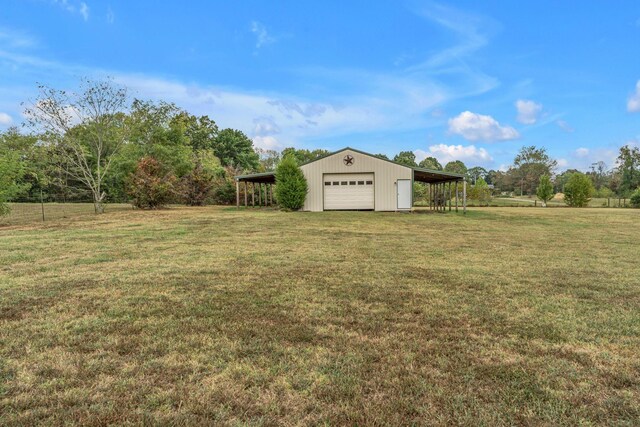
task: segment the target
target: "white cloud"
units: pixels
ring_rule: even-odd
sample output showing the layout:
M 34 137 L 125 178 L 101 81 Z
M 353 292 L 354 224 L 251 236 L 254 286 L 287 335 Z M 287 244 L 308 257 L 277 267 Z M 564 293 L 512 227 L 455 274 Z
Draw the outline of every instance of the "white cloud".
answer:
M 253 120 L 254 125 L 253 133 L 257 136 L 266 136 L 278 134 L 282 131 L 277 124 L 272 116 L 268 116 L 266 117 L 258 117 Z
M 3 46 L 5 48 L 28 48 L 33 46 L 37 44 L 35 40 L 30 36 L 22 32 L 6 28 L 0 28 L 0 46 Z
M 85 2 L 81 2 L 80 4 L 79 11 L 85 22 L 86 21 L 89 19 L 89 8 Z
M 252 139 L 255 147 L 264 149 L 277 150 L 284 148 L 283 144 L 276 138 L 272 136 L 257 136 Z
M 52 4 L 57 5 L 62 8 L 68 12 L 73 14 L 77 13 L 81 15 L 84 21 L 88 21 L 89 17 L 89 7 L 85 2 L 81 2 L 77 3 L 73 0 L 50 0 Z
M 106 17 L 106 22 L 109 24 L 113 24 L 115 21 L 115 15 L 111 7 L 108 7 Z
M 488 141 L 501 141 L 517 139 L 520 136 L 517 130 L 509 126 L 501 126 L 499 122 L 492 117 L 487 115 L 482 115 L 468 111 L 465 111 L 456 117 L 448 120 L 449 132 L 463 136 L 466 140 L 475 141 L 481 140 Z
M 529 125 L 535 124 L 538 120 L 543 108 L 542 104 L 540 104 L 530 100 L 523 100 L 521 99 L 516 101 L 516 108 L 518 113 L 517 118 L 518 122 Z
M 630 96 L 627 103 L 627 110 L 630 112 L 640 112 L 640 79 L 636 84 L 635 93 Z
M 575 150 L 575 155 L 580 158 L 584 158 L 588 156 L 590 152 L 591 151 L 587 148 L 582 147 Z
M 560 168 L 567 168 L 567 167 L 569 164 L 568 160 L 563 158 L 559 158 L 558 160 L 557 158 L 557 167 Z
M 274 43 L 276 40 L 276 38 L 270 35 L 264 25 L 256 21 L 251 21 L 251 32 L 255 34 L 257 39 L 256 42 L 256 48 L 260 48 L 263 46 Z
M 563 120 L 558 120 L 554 123 L 556 123 L 558 127 L 559 127 L 564 131 L 568 133 L 570 133 L 574 132 L 574 131 L 573 127 Z
M 13 123 L 13 119 L 12 118 L 9 114 L 2 112 L 0 112 L 0 125 L 7 126 L 12 124 Z
M 486 149 L 477 147 L 473 145 L 466 146 L 460 145 L 455 145 L 437 144 L 429 146 L 428 151 L 422 150 L 415 150 L 414 153 L 418 162 L 428 157 L 436 157 L 441 164 L 444 165 L 451 161 L 460 160 L 467 164 L 478 165 L 490 165 L 493 161 L 493 159 Z

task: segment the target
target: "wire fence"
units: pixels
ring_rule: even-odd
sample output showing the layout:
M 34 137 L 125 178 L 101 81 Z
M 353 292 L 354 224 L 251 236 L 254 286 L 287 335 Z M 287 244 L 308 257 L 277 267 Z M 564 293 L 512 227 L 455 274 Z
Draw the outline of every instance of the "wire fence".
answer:
M 59 220 L 86 215 L 91 215 L 95 214 L 94 204 L 89 201 L 80 201 L 68 202 L 62 201 L 26 200 L 24 199 L 17 203 L 9 203 L 10 211 L 8 215 L 0 216 L 0 226 L 21 225 Z M 105 204 L 105 212 L 132 210 L 133 208 L 131 204 L 121 203 Z

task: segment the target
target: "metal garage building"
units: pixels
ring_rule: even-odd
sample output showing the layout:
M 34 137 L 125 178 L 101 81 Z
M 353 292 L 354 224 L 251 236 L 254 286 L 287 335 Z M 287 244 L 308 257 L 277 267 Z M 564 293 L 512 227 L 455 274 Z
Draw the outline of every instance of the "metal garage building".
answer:
M 301 168 L 307 180 L 309 189 L 303 209 L 305 211 L 346 210 L 405 211 L 413 209 L 413 181 L 429 183 L 429 203 L 432 210 L 441 210 L 452 209 L 453 199 L 457 211 L 459 189 L 463 192 L 463 208 L 466 207 L 466 183 L 463 175 L 414 167 L 410 167 L 350 148 L 345 148 L 302 165 Z M 260 186 L 258 205 L 266 205 L 273 201 L 272 185 L 275 184 L 275 172 L 236 176 L 237 203 L 239 207 L 242 189 L 244 194 L 244 204 L 248 206 L 248 183 L 252 186 L 251 197 L 255 206 L 255 187 Z

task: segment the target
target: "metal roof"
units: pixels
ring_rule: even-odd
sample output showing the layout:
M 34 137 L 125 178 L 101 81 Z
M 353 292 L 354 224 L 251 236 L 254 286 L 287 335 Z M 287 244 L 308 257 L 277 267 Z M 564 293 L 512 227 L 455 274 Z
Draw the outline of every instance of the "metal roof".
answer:
M 418 181 L 431 183 L 451 181 L 459 181 L 464 180 L 465 176 L 460 174 L 429 169 L 409 166 L 387 159 L 378 157 L 372 154 L 348 147 L 342 149 L 322 156 L 310 161 L 304 163 L 299 166 L 303 166 L 320 160 L 347 150 L 371 157 L 397 165 L 408 168 L 413 170 L 414 176 L 414 180 Z M 275 183 L 275 171 L 257 173 L 253 174 L 239 175 L 234 177 L 236 181 L 243 182 Z

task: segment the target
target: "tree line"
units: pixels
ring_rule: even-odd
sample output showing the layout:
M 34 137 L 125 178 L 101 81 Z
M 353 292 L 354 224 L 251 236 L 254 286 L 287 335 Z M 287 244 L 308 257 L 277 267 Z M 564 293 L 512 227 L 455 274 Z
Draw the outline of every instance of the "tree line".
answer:
M 94 81 L 83 79 L 77 91 L 67 91 L 39 85 L 36 99 L 24 105 L 25 122 L 22 128 L 12 127 L 0 134 L 0 215 L 8 211 L 7 201 L 32 201 L 38 199 L 62 201 L 92 201 L 97 212 L 102 212 L 107 202 L 130 202 L 139 207 L 152 209 L 172 202 L 193 205 L 233 203 L 235 195 L 233 175 L 274 170 L 283 158 L 289 158 L 299 165 L 329 154 L 328 150 L 285 149 L 281 151 L 257 149 L 247 135 L 236 129 L 219 129 L 214 120 L 205 115 L 197 117 L 169 102 L 131 99 L 127 89 L 110 81 Z M 427 157 L 418 163 L 412 151 L 402 151 L 390 159 L 382 153 L 375 156 L 410 166 L 462 174 L 471 184 L 469 195 L 483 200 L 497 194 L 540 195 L 546 197 L 547 193 L 570 193 L 577 180 L 588 184 L 587 197 L 636 197 L 640 205 L 640 150 L 628 144 L 620 148 L 616 165 L 609 169 L 604 162 L 596 162 L 586 174 L 573 169 L 555 175 L 557 163 L 544 149 L 533 146 L 523 147 L 506 171 L 488 170 L 479 166 L 467 167 L 460 159 L 441 165 L 435 157 Z M 418 186 L 415 192 L 418 199 L 427 192 Z

